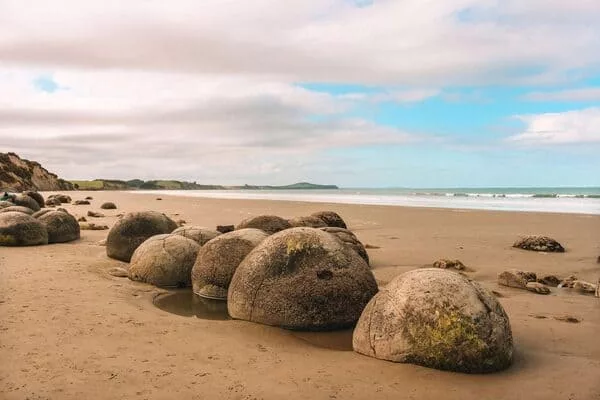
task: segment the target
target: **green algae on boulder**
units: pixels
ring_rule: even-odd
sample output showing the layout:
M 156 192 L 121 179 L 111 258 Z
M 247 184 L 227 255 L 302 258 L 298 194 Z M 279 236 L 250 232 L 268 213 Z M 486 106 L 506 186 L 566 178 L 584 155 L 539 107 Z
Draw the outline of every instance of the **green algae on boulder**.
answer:
M 231 280 L 238 266 L 251 250 L 269 236 L 263 231 L 258 229 L 247 228 L 220 235 L 209 241 L 201 248 L 191 273 L 193 292 L 202 297 L 220 300 L 226 300 Z
M 8 212 L 4 213 L 0 213 L 0 246 L 19 246 L 42 245 L 48 243 L 48 234 L 44 225 L 29 215 L 18 212 Z
M 509 320 L 504 310 L 492 293 L 475 282 L 456 272 L 434 268 L 427 268 L 407 272 L 396 277 L 372 299 L 364 310 L 354 331 L 352 348 L 359 353 L 380 359 L 404 363 L 410 363 L 438 369 L 470 373 L 485 373 L 505 369 L 511 364 L 513 356 L 513 341 Z
M 129 262 L 134 251 L 146 240 L 154 235 L 170 233 L 177 228 L 177 224 L 167 216 L 161 213 L 153 211 L 147 211 L 143 212 L 134 212 L 125 215 L 115 223 L 109 232 L 107 239 L 107 244 L 106 248 L 108 257 L 127 262 Z
M 377 291 L 377 285 L 373 275 L 365 261 L 354 251 L 333 235 L 318 229 L 301 227 L 288 229 L 270 236 L 249 253 L 236 270 L 230 285 L 228 295 L 228 313 L 234 318 L 296 330 L 331 330 L 349 327 L 355 324 L 365 306 Z
M 191 282 L 190 274 L 198 253 L 200 246 L 194 241 L 179 235 L 167 234 L 159 234 L 151 237 L 145 241 L 136 249 L 131 258 L 131 262 L 128 271 L 128 276 L 131 280 L 145 282 L 160 287 L 186 287 L 190 286 Z
M 45 213 L 37 218 L 46 228 L 48 232 L 48 243 L 62 243 L 80 239 L 80 227 L 75 217 L 67 213 L 60 211 L 51 211 L 46 213 Z

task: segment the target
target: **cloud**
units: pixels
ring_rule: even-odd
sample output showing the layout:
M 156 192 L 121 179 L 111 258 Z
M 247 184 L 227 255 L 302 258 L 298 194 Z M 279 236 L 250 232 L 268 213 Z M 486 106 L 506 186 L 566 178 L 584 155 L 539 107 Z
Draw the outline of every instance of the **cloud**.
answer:
M 588 88 L 574 89 L 557 91 L 537 92 L 533 92 L 525 95 L 523 99 L 531 101 L 571 101 L 575 102 L 582 101 L 586 102 L 589 101 L 600 101 L 600 87 L 590 87 Z
M 575 144 L 600 143 L 600 108 L 595 107 L 585 109 L 556 113 L 549 113 L 519 116 L 517 118 L 526 124 L 526 129 L 522 132 L 509 138 L 508 141 L 531 145 L 554 145 Z

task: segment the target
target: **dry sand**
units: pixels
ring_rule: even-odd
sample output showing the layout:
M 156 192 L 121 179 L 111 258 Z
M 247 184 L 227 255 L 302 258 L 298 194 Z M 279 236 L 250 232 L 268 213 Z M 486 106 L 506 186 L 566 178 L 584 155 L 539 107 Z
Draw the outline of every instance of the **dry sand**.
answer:
M 567 289 L 554 289 L 549 297 L 496 285 L 495 277 L 502 269 L 517 268 L 562 276 L 572 274 L 595 283 L 600 275 L 600 216 L 475 211 L 263 201 L 199 199 L 166 196 L 142 195 L 115 192 L 71 193 L 75 200 L 93 195 L 92 206 L 66 206 L 74 215 L 85 215 L 89 209 L 102 211 L 107 217 L 89 221 L 113 224 L 118 213 L 141 210 L 157 210 L 195 225 L 235 224 L 247 216 L 267 213 L 290 217 L 325 209 L 339 211 L 362 242 L 381 247 L 369 250 L 375 276 L 382 285 L 401 272 L 425 266 L 442 257 L 458 258 L 474 271 L 468 275 L 501 294 L 500 300 L 511 319 L 516 348 L 515 364 L 504 372 L 487 375 L 467 375 L 371 359 L 350 351 L 350 331 L 329 334 L 297 333 L 241 321 L 218 321 L 173 315 L 153 306 L 153 297 L 166 291 L 106 274 L 107 270 L 122 263 L 106 258 L 105 248 L 97 244 L 109 231 L 83 231 L 81 240 L 70 243 L 27 248 L 0 248 L 0 399 L 442 399 L 600 399 L 600 299 L 574 293 Z M 557 238 L 568 250 L 563 254 L 541 254 L 514 249 L 510 246 L 520 234 L 544 234 Z M 108 199 L 117 203 L 118 210 L 99 210 L 99 205 Z M 566 316 L 578 318 L 579 324 L 554 319 Z

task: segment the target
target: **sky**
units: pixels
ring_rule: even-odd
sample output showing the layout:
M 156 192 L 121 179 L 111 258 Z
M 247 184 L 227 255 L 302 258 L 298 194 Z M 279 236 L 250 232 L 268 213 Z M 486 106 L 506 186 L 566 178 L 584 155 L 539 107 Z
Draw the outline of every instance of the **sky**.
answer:
M 178 179 L 210 184 L 286 184 L 305 181 L 351 187 L 600 186 L 600 1 L 594 0 L 147 0 L 0 0 L 0 152 L 13 151 L 68 179 Z

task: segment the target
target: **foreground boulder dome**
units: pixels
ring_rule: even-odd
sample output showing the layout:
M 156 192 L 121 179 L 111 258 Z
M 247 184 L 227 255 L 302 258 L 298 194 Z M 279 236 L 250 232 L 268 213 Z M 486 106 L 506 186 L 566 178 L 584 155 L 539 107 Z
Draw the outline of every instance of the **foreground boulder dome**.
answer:
M 335 212 L 331 211 L 319 211 L 321 212 L 316 212 L 310 215 L 316 217 L 322 220 L 327 226 L 331 227 L 335 227 L 347 229 L 347 225 L 340 215 Z
M 43 224 L 29 215 L 19 212 L 7 212 L 5 213 L 0 213 L 0 246 L 19 246 L 42 245 L 48 243 L 48 234 L 46 229 Z
M 255 247 L 269 236 L 262 230 L 247 228 L 220 235 L 206 243 L 200 250 L 191 274 L 193 289 L 194 293 L 202 297 L 220 300 L 226 300 L 231 280 L 240 263 Z
M 511 364 L 513 355 L 513 340 L 509 320 L 504 310 L 493 294 L 475 282 L 455 272 L 434 268 L 412 270 L 396 277 L 371 300 L 363 312 L 353 333 L 353 349 L 359 353 L 377 358 L 396 362 L 416 364 L 433 368 L 470 373 L 484 373 L 505 369 Z
M 532 236 L 526 236 L 521 238 L 514 243 L 513 247 L 519 248 L 525 250 L 535 251 L 542 252 L 559 252 L 561 253 L 565 251 L 564 247 L 560 243 L 553 239 L 549 237 L 545 236 L 539 236 L 536 235 Z
M 131 262 L 128 271 L 128 276 L 131 280 L 145 282 L 160 287 L 186 287 L 190 286 L 191 282 L 190 274 L 198 253 L 200 246 L 194 241 L 179 235 L 165 234 L 153 236 L 145 241 L 136 249 L 131 258 Z
M 262 215 L 260 216 L 252 217 L 244 220 L 238 225 L 234 228 L 237 230 L 249 228 L 259 229 L 269 234 L 273 234 L 280 231 L 287 229 L 291 227 L 290 223 L 286 220 L 280 217 L 272 215 Z
M 80 227 L 78 221 L 71 215 L 61 211 L 51 211 L 38 216 L 37 218 L 46 228 L 48 232 L 48 243 L 62 243 L 72 241 L 80 238 Z
M 128 213 L 115 223 L 109 232 L 107 239 L 106 249 L 108 257 L 114 258 L 122 261 L 129 262 L 133 253 L 137 248 L 141 244 L 147 239 L 155 235 L 170 233 L 177 228 L 177 224 L 167 216 L 161 213 L 152 211 Z
M 202 246 L 209 241 L 222 234 L 217 231 L 212 230 L 208 228 L 197 226 L 189 226 L 187 227 L 180 227 L 173 231 L 172 234 L 179 235 L 193 240 Z
M 269 237 L 260 244 L 244 259 L 235 272 L 228 293 L 228 311 L 233 318 L 298 330 L 329 330 L 354 326 L 363 309 L 378 289 L 375 279 L 368 266 L 362 258 L 333 235 L 318 229 L 298 227 L 285 230 Z

